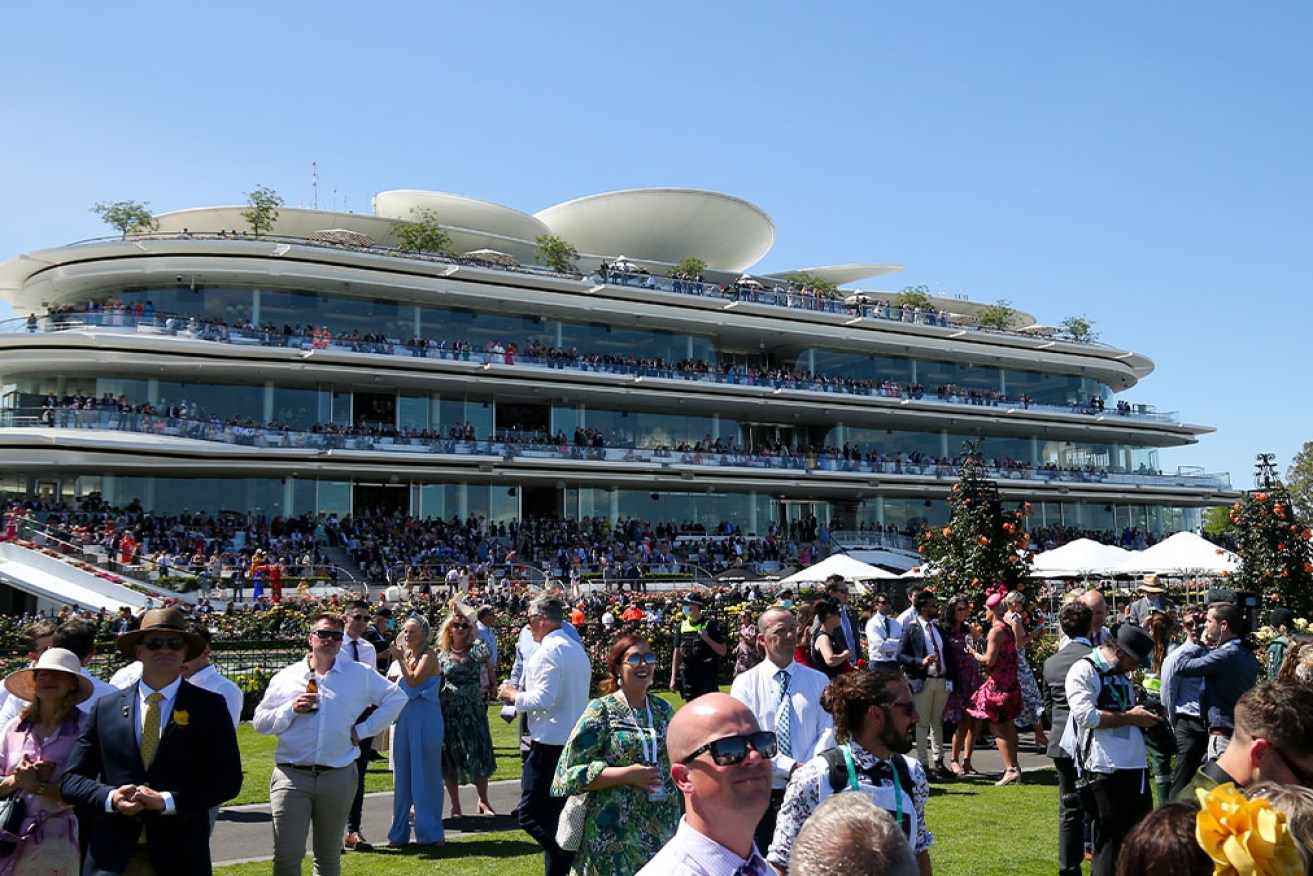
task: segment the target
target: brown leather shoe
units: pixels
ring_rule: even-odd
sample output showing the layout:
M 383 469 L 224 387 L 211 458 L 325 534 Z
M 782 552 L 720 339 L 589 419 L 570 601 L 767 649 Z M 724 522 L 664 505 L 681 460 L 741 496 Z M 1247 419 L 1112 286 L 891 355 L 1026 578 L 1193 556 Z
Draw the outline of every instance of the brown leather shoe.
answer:
M 344 850 L 349 851 L 367 852 L 373 850 L 373 844 L 367 841 L 360 832 L 353 832 L 347 834 L 344 840 Z

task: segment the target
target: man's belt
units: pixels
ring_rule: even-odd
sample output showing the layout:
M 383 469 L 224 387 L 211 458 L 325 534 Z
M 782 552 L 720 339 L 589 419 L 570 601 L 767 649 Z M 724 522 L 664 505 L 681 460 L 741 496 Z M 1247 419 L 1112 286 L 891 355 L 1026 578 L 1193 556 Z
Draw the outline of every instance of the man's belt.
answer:
M 283 770 L 290 769 L 301 771 L 308 772 L 316 776 L 326 772 L 343 769 L 347 767 L 337 767 L 315 764 L 309 764 L 305 765 L 286 763 L 277 763 L 276 766 Z

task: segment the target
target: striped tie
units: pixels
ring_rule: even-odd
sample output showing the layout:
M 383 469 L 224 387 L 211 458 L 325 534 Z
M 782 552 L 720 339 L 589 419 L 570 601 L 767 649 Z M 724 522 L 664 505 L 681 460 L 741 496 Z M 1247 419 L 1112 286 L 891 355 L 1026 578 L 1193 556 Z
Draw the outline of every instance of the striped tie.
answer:
M 779 686 L 779 709 L 775 724 L 778 752 L 788 757 L 792 757 L 791 738 L 791 706 L 788 696 L 788 691 L 790 676 L 785 670 L 779 670 L 774 677 Z
M 160 703 L 164 698 L 163 694 L 155 691 L 148 695 L 141 737 L 140 749 L 143 765 L 149 769 L 158 748 L 160 736 Z

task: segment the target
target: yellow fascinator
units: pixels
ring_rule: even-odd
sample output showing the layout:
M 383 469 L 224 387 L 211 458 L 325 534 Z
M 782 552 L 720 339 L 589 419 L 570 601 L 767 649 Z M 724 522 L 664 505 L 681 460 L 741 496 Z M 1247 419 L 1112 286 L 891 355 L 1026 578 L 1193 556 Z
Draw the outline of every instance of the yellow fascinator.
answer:
M 1213 861 L 1215 876 L 1302 876 L 1305 872 L 1302 855 L 1288 828 L 1285 814 L 1275 810 L 1268 801 L 1261 798 L 1247 800 L 1232 783 L 1225 783 L 1207 792 L 1201 789 L 1196 792 L 1202 808 L 1196 818 L 1196 840 Z

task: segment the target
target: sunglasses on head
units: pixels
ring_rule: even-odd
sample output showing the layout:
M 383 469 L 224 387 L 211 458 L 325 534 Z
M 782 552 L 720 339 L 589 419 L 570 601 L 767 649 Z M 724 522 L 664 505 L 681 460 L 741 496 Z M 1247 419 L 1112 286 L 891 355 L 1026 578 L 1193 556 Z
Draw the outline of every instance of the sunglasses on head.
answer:
M 344 638 L 344 632 L 335 630 L 313 630 L 312 634 L 321 639 L 325 639 L 335 641 L 342 641 Z
M 768 731 L 760 731 L 749 734 L 726 737 L 705 744 L 688 755 L 682 762 L 688 764 L 704 753 L 710 752 L 714 763 L 720 766 L 728 766 L 740 764 L 747 758 L 749 749 L 757 751 L 764 760 L 775 756 L 777 749 L 776 733 Z
M 627 655 L 624 659 L 624 662 L 632 666 L 649 665 L 654 665 L 657 661 L 657 656 L 653 653 L 649 652 L 644 654 L 635 653 Z
M 185 649 L 187 644 L 186 640 L 182 637 L 170 637 L 166 638 L 152 638 L 142 640 L 141 644 L 150 651 L 157 651 L 163 648 L 167 648 L 173 651 L 181 651 Z

